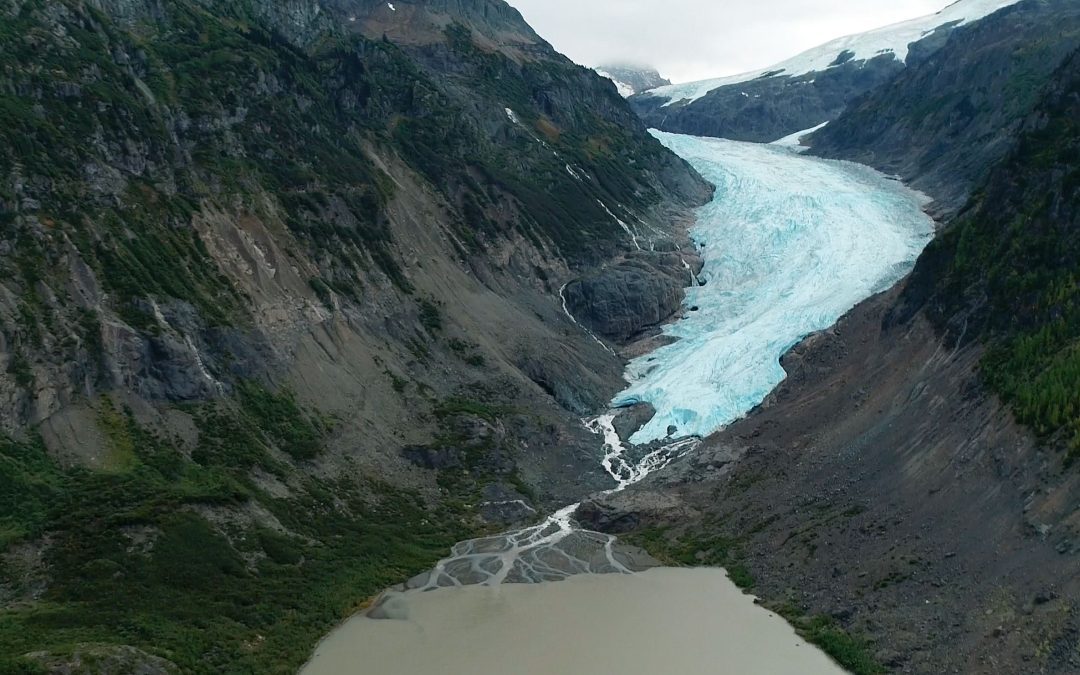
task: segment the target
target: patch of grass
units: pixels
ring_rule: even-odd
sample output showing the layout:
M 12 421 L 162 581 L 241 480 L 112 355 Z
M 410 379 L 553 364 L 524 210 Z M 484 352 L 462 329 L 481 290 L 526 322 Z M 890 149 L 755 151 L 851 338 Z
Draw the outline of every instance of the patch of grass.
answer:
M 34 436 L 23 442 L 0 438 L 0 548 L 5 548 L 15 541 L 40 536 L 48 519 L 50 504 L 54 501 L 57 489 L 58 475 L 52 462 L 47 455 L 44 444 L 39 436 Z
M 752 575 L 742 562 L 742 554 L 737 540 L 719 536 L 700 535 L 692 533 L 676 533 L 665 527 L 655 527 L 641 530 L 624 537 L 626 541 L 643 548 L 660 561 L 670 565 L 689 566 L 724 567 L 733 581 L 742 588 L 750 588 L 754 583 Z
M 831 618 L 823 616 L 807 617 L 798 609 L 791 605 L 786 605 L 777 610 L 795 629 L 800 636 L 821 649 L 841 666 L 854 675 L 880 675 L 889 671 L 875 660 L 871 653 L 871 646 L 864 640 L 847 632 Z
M 102 396 L 99 401 L 97 418 L 99 427 L 107 439 L 108 445 L 108 454 L 102 467 L 105 471 L 114 472 L 124 472 L 132 470 L 136 464 L 135 439 L 132 430 L 134 424 L 129 411 L 118 411 L 110 398 Z
M 421 324 L 429 333 L 434 334 L 441 332 L 444 326 L 442 314 L 438 306 L 432 301 L 428 299 L 422 299 L 418 302 L 420 310 L 420 320 Z
M 742 589 L 747 590 L 753 587 L 756 582 L 753 576 L 749 570 L 744 564 L 736 562 L 725 568 L 732 582 Z
M 0 675 L 46 675 L 47 671 L 44 666 L 34 661 L 28 659 L 20 658 L 0 657 Z
M 266 445 L 265 437 L 255 420 L 227 409 L 220 409 L 214 404 L 208 404 L 193 411 L 199 428 L 199 437 L 197 446 L 192 453 L 192 460 L 203 467 L 218 467 L 234 469 L 248 469 L 254 466 L 262 466 L 268 468 L 276 468 L 270 460 Z
M 477 345 L 455 338 L 451 338 L 447 343 L 452 351 L 467 364 L 477 368 L 486 366 L 486 360 L 483 355 L 479 353 Z
M 437 418 L 442 419 L 456 415 L 472 415 L 493 423 L 500 417 L 512 412 L 512 409 L 505 406 L 499 406 L 471 400 L 458 398 L 449 398 L 436 405 L 435 414 Z
M 316 418 L 311 417 L 300 408 L 291 392 L 284 390 L 274 393 L 254 382 L 246 381 L 237 385 L 237 397 L 246 413 L 257 423 L 257 427 L 281 450 L 296 460 L 310 460 L 317 457 L 321 449 L 324 434 Z
M 507 482 L 514 487 L 517 492 L 528 500 L 534 503 L 538 502 L 538 496 L 535 491 L 524 479 L 518 470 L 515 469 L 507 478 Z
M 280 565 L 297 565 L 303 561 L 303 545 L 292 538 L 264 528 L 258 531 L 258 542 L 271 562 Z
M 407 388 L 408 382 L 406 379 L 398 376 L 388 369 L 384 369 L 384 375 L 391 381 L 391 385 L 394 391 L 398 394 L 404 394 Z
M 23 389 L 31 389 L 34 385 L 36 381 L 33 371 L 29 362 L 20 351 L 15 351 L 11 356 L 8 367 L 7 372 L 11 374 L 17 386 Z
M 894 571 L 876 582 L 873 587 L 874 590 L 882 590 L 891 586 L 902 583 L 910 578 L 910 574 Z M 912 564 L 917 564 L 913 562 Z

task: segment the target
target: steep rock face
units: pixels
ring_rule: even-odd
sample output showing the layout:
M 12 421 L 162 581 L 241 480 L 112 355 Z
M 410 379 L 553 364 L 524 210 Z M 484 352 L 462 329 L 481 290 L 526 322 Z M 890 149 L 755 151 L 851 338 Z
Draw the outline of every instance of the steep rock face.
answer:
M 964 205 L 973 187 L 982 181 L 991 167 L 1009 152 L 1022 121 L 1038 102 L 1043 88 L 1080 40 L 1080 5 L 1046 0 L 1027 0 L 971 25 L 956 29 L 941 49 L 898 75 L 893 81 L 853 103 L 845 114 L 811 137 L 810 143 L 818 155 L 859 161 L 900 177 L 939 200 L 935 210 L 948 217 Z
M 580 416 L 603 405 L 621 383 L 621 364 L 563 314 L 557 290 L 583 270 L 636 248 L 622 222 L 673 238 L 672 225 L 708 196 L 708 185 L 651 137 L 608 82 L 554 52 L 502 1 L 367 2 L 159 0 L 5 0 L 0 5 L 0 497 L 0 608 L 4 622 L 0 662 L 31 653 L 54 670 L 90 651 L 153 655 L 187 672 L 273 672 L 297 667 L 321 633 L 366 597 L 430 565 L 454 542 L 508 513 L 492 502 L 522 502 L 517 518 L 611 484 L 597 463 L 598 441 L 580 426 Z M 37 621 L 40 601 L 49 602 L 50 620 Z
M 621 262 L 567 284 L 563 292 L 567 308 L 576 319 L 595 332 L 617 342 L 624 342 L 640 334 L 644 329 L 664 322 L 678 310 L 684 297 L 684 289 L 692 285 L 694 270 L 685 268 L 684 256 L 677 253 L 638 252 Z

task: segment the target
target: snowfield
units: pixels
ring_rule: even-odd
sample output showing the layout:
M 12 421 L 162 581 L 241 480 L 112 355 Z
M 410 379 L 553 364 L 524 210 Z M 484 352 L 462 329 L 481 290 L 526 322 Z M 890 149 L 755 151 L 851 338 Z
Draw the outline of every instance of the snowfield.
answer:
M 934 222 L 922 210 L 928 198 L 862 165 L 806 157 L 783 147 L 652 132 L 718 188 L 714 200 L 700 210 L 692 236 L 706 256 L 702 278 L 707 284 L 687 290 L 685 318 L 667 327 L 666 332 L 680 340 L 631 362 L 626 372 L 630 386 L 612 401 L 616 408 L 647 401 L 657 409 L 657 416 L 630 440 L 643 443 L 666 438 L 669 425 L 676 427 L 675 437 L 704 436 L 744 416 L 786 377 L 778 358 L 808 334 L 828 328 L 857 303 L 892 286 L 913 268 L 915 261 L 934 234 Z
M 610 80 L 615 84 L 620 95 L 626 98 L 633 96 L 636 92 L 633 86 L 619 80 L 611 74 L 601 69 L 595 69 L 597 74 Z
M 650 95 L 668 99 L 667 105 L 683 101 L 691 102 L 703 97 L 711 91 L 723 86 L 749 81 L 770 73 L 786 76 L 796 76 L 826 70 L 845 50 L 854 54 L 852 60 L 867 60 L 890 51 L 900 62 L 905 62 L 910 44 L 919 41 L 939 28 L 948 24 L 965 24 L 985 17 L 1002 8 L 1016 4 L 1020 0 L 960 0 L 934 14 L 866 32 L 837 39 L 802 53 L 792 58 L 767 68 L 732 76 L 662 87 L 647 91 Z

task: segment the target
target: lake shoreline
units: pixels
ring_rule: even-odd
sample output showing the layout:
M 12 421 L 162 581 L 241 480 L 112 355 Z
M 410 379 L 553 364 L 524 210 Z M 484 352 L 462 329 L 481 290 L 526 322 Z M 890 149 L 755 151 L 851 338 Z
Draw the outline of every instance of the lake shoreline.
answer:
M 770 672 L 779 675 L 837 675 L 845 672 L 822 652 L 800 638 L 785 620 L 757 604 L 754 597 L 743 593 L 720 568 L 663 568 L 633 574 L 578 575 L 557 583 L 484 586 L 401 593 L 392 598 L 387 620 L 361 615 L 351 618 L 321 642 L 308 664 L 300 671 L 304 675 L 345 674 L 376 671 L 387 675 L 439 672 L 451 675 L 485 671 L 527 673 L 574 672 L 636 674 L 661 672 L 704 673 Z

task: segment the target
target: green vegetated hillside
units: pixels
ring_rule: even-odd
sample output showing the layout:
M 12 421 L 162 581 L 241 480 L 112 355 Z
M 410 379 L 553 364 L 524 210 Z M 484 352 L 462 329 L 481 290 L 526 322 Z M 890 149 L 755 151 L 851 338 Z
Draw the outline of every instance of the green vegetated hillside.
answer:
M 1059 70 L 1037 110 L 1024 121 L 1023 132 L 1014 151 L 992 174 L 966 211 L 930 248 L 918 267 L 908 295 L 916 296 L 932 291 L 931 314 L 958 339 L 982 338 L 990 346 L 982 365 L 985 379 L 1015 410 L 1019 420 L 1033 428 L 1045 441 L 1066 448 L 1071 462 L 1080 457 L 1080 53 L 1074 53 Z
M 648 135 L 609 82 L 558 55 L 500 1 L 387 3 L 363 1 L 5 0 L 0 3 L 0 528 L 0 672 L 129 672 L 290 672 L 303 662 L 318 637 L 370 595 L 427 567 L 457 540 L 488 526 L 480 516 L 482 502 L 524 498 L 538 505 L 562 498 L 559 475 L 585 441 L 573 436 L 574 413 L 606 399 L 620 369 L 564 320 L 553 295 L 574 270 L 631 246 L 619 220 L 665 225 L 660 216 L 701 202 L 708 186 Z M 539 488 L 545 462 L 555 467 Z

